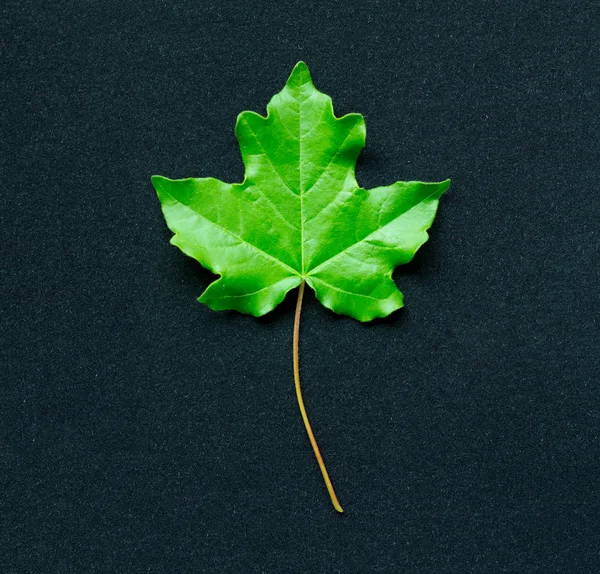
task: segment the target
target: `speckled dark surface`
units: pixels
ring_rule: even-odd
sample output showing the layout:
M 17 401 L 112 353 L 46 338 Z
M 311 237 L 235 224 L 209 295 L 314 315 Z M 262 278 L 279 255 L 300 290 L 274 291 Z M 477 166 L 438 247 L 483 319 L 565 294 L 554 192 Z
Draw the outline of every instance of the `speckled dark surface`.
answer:
M 5 1 L 0 9 L 1 107 L 0 201 L 1 379 L 0 570 L 4 573 L 435 573 L 584 573 L 600 571 L 600 365 L 598 317 L 600 202 L 598 3 L 592 2 L 449 1 L 377 2 L 89 2 Z M 293 390 L 291 347 L 294 296 L 265 319 L 213 312 L 195 301 L 212 277 L 171 245 L 149 175 L 208 176 L 239 182 L 244 174 L 233 130 L 237 113 L 247 109 L 261 112 L 300 58 L 309 64 L 316 86 L 333 97 L 336 113 L 361 112 L 367 121 L 367 146 L 359 161 L 358 180 L 366 188 L 402 179 L 453 180 L 427 242 L 412 263 L 394 274 L 408 307 L 385 320 L 366 325 L 333 315 L 307 294 L 302 328 L 301 365 L 307 408 L 346 515 L 333 512 L 301 423 Z

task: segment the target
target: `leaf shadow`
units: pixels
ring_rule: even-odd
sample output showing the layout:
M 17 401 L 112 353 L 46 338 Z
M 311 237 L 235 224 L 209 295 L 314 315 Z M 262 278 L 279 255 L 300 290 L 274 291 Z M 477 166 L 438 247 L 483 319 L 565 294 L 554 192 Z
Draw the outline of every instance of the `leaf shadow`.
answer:
M 405 306 L 382 318 L 377 318 L 361 325 L 367 329 L 376 328 L 383 325 L 396 328 L 402 328 L 406 325 L 410 318 L 410 311 L 406 306 L 406 287 L 410 290 L 412 286 L 419 284 L 426 283 L 432 280 L 432 276 L 433 263 L 435 259 L 435 251 L 428 241 L 418 251 L 414 258 L 408 263 L 397 267 L 394 271 L 392 277 L 397 287 L 403 293 L 405 300 Z M 341 318 L 337 314 L 336 317 Z
M 376 149 L 366 146 L 359 155 L 356 162 L 355 170 L 356 178 L 360 186 L 365 189 L 369 189 L 378 185 L 376 179 L 382 177 L 382 173 L 385 173 L 384 168 L 385 166 L 381 154 Z
M 426 277 L 433 266 L 434 258 L 434 253 L 429 240 L 419 249 L 411 261 L 403 265 L 398 266 L 394 271 L 392 277 L 396 284 L 399 285 L 403 279 L 418 279 L 422 277 Z
M 266 325 L 272 325 L 282 320 L 283 317 L 293 316 L 295 310 L 297 294 L 297 288 L 294 288 L 285 295 L 284 300 L 271 311 L 260 317 L 253 317 L 259 324 Z
M 202 266 L 199 262 L 192 258 L 184 255 L 183 260 L 180 260 L 179 265 L 183 280 L 192 286 L 194 290 L 198 290 L 198 296 L 213 282 L 219 278 L 219 275 L 213 273 L 209 270 Z

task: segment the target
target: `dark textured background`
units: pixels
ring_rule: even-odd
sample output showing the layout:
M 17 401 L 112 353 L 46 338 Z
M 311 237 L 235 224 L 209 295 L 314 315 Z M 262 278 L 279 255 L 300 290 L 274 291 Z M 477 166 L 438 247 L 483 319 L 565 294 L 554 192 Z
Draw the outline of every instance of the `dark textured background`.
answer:
M 580 573 L 600 571 L 599 221 L 599 9 L 596 1 L 306 2 L 20 1 L 3 2 L 1 13 L 1 317 L 2 321 L 0 570 L 4 573 L 220 572 L 235 573 Z M 337 113 L 360 112 L 366 117 L 368 137 L 357 171 L 360 184 L 369 188 L 402 179 L 453 180 L 427 242 L 412 263 L 394 274 L 408 306 L 388 319 L 367 325 L 332 314 L 308 294 L 302 328 L 301 363 L 307 408 L 346 514 L 333 512 L 299 417 L 293 388 L 291 350 L 294 295 L 265 319 L 211 311 L 195 301 L 212 277 L 168 243 L 170 237 L 149 179 L 152 173 L 170 177 L 207 176 L 241 182 L 243 170 L 233 129 L 237 113 L 247 109 L 261 112 L 300 58 L 308 63 L 317 87 L 332 96 Z

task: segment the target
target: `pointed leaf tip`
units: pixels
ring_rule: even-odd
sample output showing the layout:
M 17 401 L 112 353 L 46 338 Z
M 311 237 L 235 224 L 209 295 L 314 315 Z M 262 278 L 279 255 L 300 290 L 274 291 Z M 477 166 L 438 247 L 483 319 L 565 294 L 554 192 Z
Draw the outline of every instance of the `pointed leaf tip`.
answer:
M 158 188 L 163 180 L 165 179 L 167 179 L 162 176 L 156 175 L 152 175 L 151 177 L 151 181 L 154 187 L 158 190 Z
M 294 67 L 286 83 L 290 87 L 299 87 L 303 85 L 308 83 L 312 84 L 312 80 L 310 72 L 307 65 L 304 61 L 299 61 Z

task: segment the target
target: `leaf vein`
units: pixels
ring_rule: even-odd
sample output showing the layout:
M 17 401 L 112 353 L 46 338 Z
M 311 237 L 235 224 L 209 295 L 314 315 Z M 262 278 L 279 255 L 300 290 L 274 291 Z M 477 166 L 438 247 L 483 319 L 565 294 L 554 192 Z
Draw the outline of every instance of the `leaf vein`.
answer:
M 170 194 L 169 194 L 176 202 L 192 212 L 199 217 L 204 219 L 213 225 L 231 236 L 240 242 L 249 246 L 290 271 L 295 275 L 299 275 L 297 271 L 287 264 L 253 244 L 232 232 L 232 231 L 213 221 L 204 215 L 203 215 L 188 205 L 179 201 Z M 175 231 L 176 235 L 180 235 L 179 231 Z
M 268 154 L 265 148 L 259 138 L 257 134 L 247 120 L 245 120 L 247 125 L 254 137 L 257 142 L 263 151 L 264 155 L 267 160 L 273 171 L 279 178 L 288 190 L 294 195 L 298 195 L 285 180 L 279 172 L 275 166 L 273 161 Z
M 288 280 L 290 278 L 286 278 L 279 281 L 270 284 L 258 290 L 253 292 L 240 295 L 224 295 L 219 297 L 219 299 L 236 299 L 240 298 L 249 297 L 256 294 L 273 287 Z
M 368 298 L 380 302 L 386 300 L 367 295 L 358 293 L 346 290 L 339 287 L 335 286 L 324 280 L 320 278 L 312 277 L 313 281 L 317 281 L 322 283 L 330 287 L 335 290 L 355 296 L 360 297 Z
M 329 257 L 314 268 L 306 275 L 309 276 L 330 261 L 362 242 L 369 239 L 374 234 L 391 225 L 401 217 L 402 217 L 412 209 L 418 205 L 428 200 L 439 192 L 436 190 L 413 206 L 409 209 L 403 212 L 384 225 L 375 229 L 357 241 L 356 241 L 342 250 Z
M 343 140 L 338 147 L 335 153 L 330 160 L 327 165 L 319 175 L 316 179 L 306 191 L 306 194 L 314 188 L 321 178 L 327 171 L 333 162 L 340 152 L 343 146 L 347 140 L 351 133 L 353 128 L 351 128 Z

